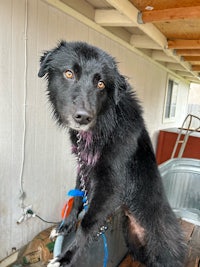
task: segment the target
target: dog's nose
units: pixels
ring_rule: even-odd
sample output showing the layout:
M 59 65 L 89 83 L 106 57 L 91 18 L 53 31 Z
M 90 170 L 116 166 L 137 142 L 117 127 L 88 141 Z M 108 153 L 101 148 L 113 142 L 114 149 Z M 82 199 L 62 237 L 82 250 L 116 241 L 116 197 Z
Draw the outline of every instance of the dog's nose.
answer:
M 92 121 L 93 117 L 91 113 L 83 109 L 79 110 L 77 110 L 73 117 L 76 122 L 80 124 L 84 124 L 86 125 L 90 123 Z

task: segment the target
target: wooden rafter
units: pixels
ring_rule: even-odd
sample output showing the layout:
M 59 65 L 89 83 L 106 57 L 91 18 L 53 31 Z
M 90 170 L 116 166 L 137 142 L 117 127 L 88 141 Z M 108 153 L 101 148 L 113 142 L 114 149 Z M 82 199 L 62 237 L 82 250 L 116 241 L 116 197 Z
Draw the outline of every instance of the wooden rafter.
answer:
M 159 61 L 163 62 L 161 61 L 167 62 L 171 62 L 175 63 L 176 61 L 175 59 L 167 55 L 162 51 L 154 50 L 152 53 L 152 58 L 155 60 Z
M 136 23 L 135 23 L 125 16 L 115 9 L 97 9 L 95 12 L 95 22 L 103 26 L 114 26 L 127 27 L 136 26 Z
M 182 54 L 174 53 L 174 50 L 168 48 L 168 42 L 167 40 L 168 36 L 163 32 L 155 25 L 151 23 L 143 24 L 138 24 L 138 14 L 139 10 L 128 0 L 104 0 L 112 6 L 112 9 L 116 9 L 115 16 L 116 14 L 116 20 L 115 22 L 117 27 L 121 25 L 121 23 L 125 23 L 125 25 L 121 27 L 128 27 L 125 21 L 126 19 L 128 24 L 130 23 L 136 27 L 141 31 L 148 37 L 145 41 L 140 38 L 142 37 L 132 35 L 131 39 L 129 34 L 133 31 L 122 28 L 118 30 L 125 30 L 129 36 L 127 39 L 124 39 L 118 31 L 113 28 L 112 29 L 105 29 L 102 23 L 95 21 L 95 8 L 93 8 L 92 13 L 89 12 L 85 15 L 81 13 L 80 7 L 77 11 L 75 3 L 72 8 L 65 0 L 43 0 L 53 6 L 75 18 L 90 27 L 101 33 L 122 45 L 132 51 L 144 57 L 158 65 L 162 68 L 167 69 L 171 73 L 175 75 L 174 71 L 169 68 L 165 67 L 168 64 L 177 62 L 176 63 L 183 67 L 184 70 L 192 74 L 198 81 L 198 74 L 191 69 L 191 64 L 183 60 L 182 59 Z M 145 49 L 145 53 L 142 49 L 138 49 L 135 47 L 151 49 L 155 50 L 148 53 Z M 107 21 L 105 21 L 109 27 L 111 22 Z M 122 22 L 119 21 L 119 16 L 121 20 L 122 18 Z M 200 48 L 198 54 L 200 57 Z M 193 65 L 196 65 L 196 62 L 193 62 Z M 164 63 L 159 64 L 162 60 Z M 81 1 L 82 0 L 76 0 L 76 2 Z
M 179 39 L 175 40 L 172 40 L 168 41 L 168 48 L 173 49 L 200 49 L 200 40 L 184 40 Z
M 178 55 L 187 56 L 200 56 L 200 49 L 178 49 L 176 52 Z
M 199 73 L 200 69 L 200 65 L 193 65 L 192 68 L 193 71 L 198 71 Z
M 194 77 L 191 73 L 184 71 L 177 71 L 175 72 L 181 76 L 186 77 L 190 77 L 190 78 Z
M 127 0 L 122 0 L 124 1 L 118 0 L 106 0 L 109 4 L 134 23 L 138 24 L 137 23 L 138 9 L 137 9 Z M 165 36 L 152 24 L 147 24 L 145 25 L 137 25 L 139 28 L 141 30 L 151 38 L 160 46 L 161 46 L 161 49 L 165 49 L 167 45 L 167 40 Z
M 184 71 L 185 69 L 183 66 L 177 63 L 167 63 L 166 66 L 168 68 L 176 71 L 179 70 L 180 71 Z
M 146 35 L 141 35 L 133 34 L 130 39 L 130 43 L 135 47 L 142 48 L 152 49 L 161 50 L 161 47 L 154 41 L 148 36 Z
M 166 36 L 163 34 L 161 32 L 155 25 L 151 23 L 146 23 L 148 24 L 139 24 L 137 25 L 140 30 L 145 34 L 151 38 L 154 42 L 158 44 L 166 55 L 166 57 L 159 55 L 154 50 L 152 54 L 151 54 L 153 59 L 157 61 L 161 61 L 172 62 L 176 62 L 183 66 L 188 72 L 191 72 L 191 65 L 187 62 L 182 60 L 181 57 L 176 54 L 174 54 L 173 50 L 169 49 L 167 49 L 167 45 L 168 45 Z M 138 16 L 139 10 L 133 5 L 132 5 L 130 1 L 126 0 L 120 1 L 122 0 L 106 0 L 109 4 L 132 21 L 135 23 L 138 23 Z M 195 73 L 192 74 L 196 77 Z
M 183 7 L 166 9 L 158 10 L 144 11 L 140 13 L 139 23 L 144 23 L 160 21 L 167 21 L 185 19 L 190 19 L 199 18 L 200 16 L 200 6 L 193 6 L 191 7 Z
M 187 61 L 194 62 L 192 61 L 196 62 L 194 61 L 200 61 L 200 56 L 184 56 L 184 60 Z

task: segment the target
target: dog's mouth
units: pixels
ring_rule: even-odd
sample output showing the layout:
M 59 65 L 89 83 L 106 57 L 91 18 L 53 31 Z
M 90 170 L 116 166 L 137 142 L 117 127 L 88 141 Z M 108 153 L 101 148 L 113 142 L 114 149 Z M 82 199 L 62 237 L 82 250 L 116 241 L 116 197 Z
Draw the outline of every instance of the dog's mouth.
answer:
M 91 129 L 94 125 L 96 120 L 95 117 L 96 116 L 88 116 L 88 114 L 84 112 L 83 113 L 79 112 L 81 113 L 76 113 L 73 115 L 68 117 L 67 123 L 69 128 L 74 129 L 72 130 L 82 131 L 86 131 L 91 130 Z
M 74 130 L 79 131 L 83 131 L 85 132 L 91 130 L 92 126 L 93 128 L 94 123 L 90 123 L 86 125 L 82 125 L 78 123 L 72 121 L 68 121 L 68 127 Z

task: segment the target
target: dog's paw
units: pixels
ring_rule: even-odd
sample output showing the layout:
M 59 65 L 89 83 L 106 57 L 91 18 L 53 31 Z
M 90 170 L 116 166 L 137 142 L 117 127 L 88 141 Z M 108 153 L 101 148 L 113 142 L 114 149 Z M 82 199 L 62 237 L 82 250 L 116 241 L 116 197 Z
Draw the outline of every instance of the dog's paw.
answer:
M 48 263 L 47 267 L 59 267 L 60 266 L 60 262 L 56 261 L 59 259 L 57 257 L 53 259 Z

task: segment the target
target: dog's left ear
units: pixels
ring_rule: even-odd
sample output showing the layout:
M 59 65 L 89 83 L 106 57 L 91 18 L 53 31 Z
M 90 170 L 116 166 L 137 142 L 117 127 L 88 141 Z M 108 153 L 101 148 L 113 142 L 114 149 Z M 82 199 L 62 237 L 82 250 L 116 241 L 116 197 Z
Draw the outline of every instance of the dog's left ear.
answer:
M 50 57 L 52 53 L 52 51 L 47 51 L 47 53 L 46 51 L 42 57 L 41 55 L 40 62 L 40 69 L 38 73 L 38 76 L 41 77 L 42 77 L 48 72 L 49 68 Z
M 117 80 L 116 82 L 114 98 L 115 99 L 115 103 L 118 104 L 119 100 L 120 100 L 121 96 L 123 93 L 124 92 L 127 90 L 127 84 L 126 80 L 124 76 L 120 74 L 118 74 Z

